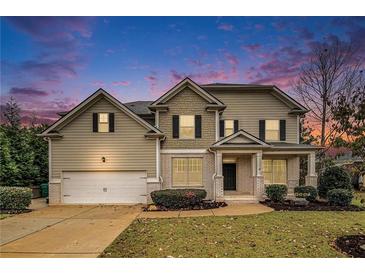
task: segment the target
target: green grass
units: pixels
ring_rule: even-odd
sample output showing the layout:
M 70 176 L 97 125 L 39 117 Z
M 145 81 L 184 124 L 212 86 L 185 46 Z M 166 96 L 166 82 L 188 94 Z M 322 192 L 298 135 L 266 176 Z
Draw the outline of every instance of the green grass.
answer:
M 0 220 L 2 220 L 8 217 L 12 216 L 12 214 L 6 214 L 0 213 Z
M 354 197 L 352 201 L 352 204 L 359 206 L 365 207 L 365 202 L 361 203 L 362 200 L 365 200 L 365 193 L 364 191 L 360 192 L 361 191 L 356 191 L 354 195 Z
M 104 252 L 100 257 L 232 257 L 342 257 L 346 256 L 332 247 L 332 243 L 338 236 L 352 234 L 365 233 L 365 212 L 275 212 L 258 215 L 230 217 L 208 217 L 186 218 L 158 219 L 135 220 Z

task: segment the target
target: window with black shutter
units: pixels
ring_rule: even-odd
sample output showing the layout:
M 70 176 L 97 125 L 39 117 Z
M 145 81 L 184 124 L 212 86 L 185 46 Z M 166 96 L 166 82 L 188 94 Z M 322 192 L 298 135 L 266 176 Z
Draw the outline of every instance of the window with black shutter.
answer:
M 201 115 L 195 115 L 195 138 L 202 138 L 202 127 L 201 122 L 202 124 L 202 119 Z
M 115 126 L 115 122 L 114 113 L 109 113 L 109 132 L 114 132 Z
M 174 138 L 179 138 L 179 115 L 173 115 L 172 117 L 173 137 Z
M 285 141 L 286 139 L 286 120 L 280 120 L 280 141 Z

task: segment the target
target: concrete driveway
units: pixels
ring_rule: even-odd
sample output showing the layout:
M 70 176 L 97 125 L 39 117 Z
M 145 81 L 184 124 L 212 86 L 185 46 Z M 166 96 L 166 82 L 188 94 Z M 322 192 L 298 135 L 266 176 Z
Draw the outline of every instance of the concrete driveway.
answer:
M 128 206 L 124 205 L 106 206 L 51 206 L 26 213 L 7 218 L 0 221 L 0 257 L 79 257 L 96 257 L 141 213 L 141 206 L 135 205 Z

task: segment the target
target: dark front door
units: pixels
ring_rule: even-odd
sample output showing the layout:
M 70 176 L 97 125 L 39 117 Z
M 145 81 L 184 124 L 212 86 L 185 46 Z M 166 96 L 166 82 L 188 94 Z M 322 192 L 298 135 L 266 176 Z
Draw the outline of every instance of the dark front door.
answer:
M 224 184 L 224 190 L 236 190 L 236 164 L 223 164 L 223 168 Z

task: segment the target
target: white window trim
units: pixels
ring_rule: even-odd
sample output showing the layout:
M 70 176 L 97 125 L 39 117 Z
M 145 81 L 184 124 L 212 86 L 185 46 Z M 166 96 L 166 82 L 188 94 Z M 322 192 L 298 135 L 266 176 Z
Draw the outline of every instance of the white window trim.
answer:
M 171 187 L 174 188 L 199 188 L 204 187 L 203 179 L 204 171 L 204 164 L 203 157 L 193 157 L 177 156 L 171 158 Z M 200 159 L 201 161 L 201 175 L 202 181 L 201 179 L 201 184 L 191 185 L 190 186 L 188 182 L 187 181 L 185 185 L 174 185 L 174 167 L 173 162 L 174 164 L 174 159 L 186 159 L 189 164 L 189 158 L 190 159 Z M 188 163 L 187 165 L 188 171 L 187 180 L 189 177 L 189 165 Z
M 224 120 L 224 137 L 228 136 L 234 133 L 234 120 L 232 119 L 226 119 L 228 120 Z M 228 128 L 231 129 L 232 129 L 232 133 L 228 134 L 226 132 L 227 129 L 226 124 L 227 121 L 231 121 L 232 123 L 232 128 Z
M 276 119 L 267 119 L 269 120 L 265 120 L 265 140 L 268 141 L 280 141 L 280 120 Z M 276 121 L 278 124 L 278 129 L 276 130 L 269 129 L 269 130 L 267 128 L 267 122 L 270 121 Z M 273 131 L 277 131 L 278 133 L 278 138 L 276 139 L 270 139 L 266 136 L 268 136 L 267 131 Z
M 194 140 L 195 138 L 195 115 L 179 115 L 179 139 L 186 140 Z M 181 129 L 182 127 L 181 122 L 181 117 L 184 116 L 192 116 L 193 118 L 193 137 L 181 137 L 181 131 L 182 133 Z M 192 128 L 190 126 L 188 127 L 185 126 L 185 127 L 182 128 Z
M 271 179 L 272 183 L 265 183 L 265 179 L 264 182 L 264 184 L 267 185 L 271 185 L 275 184 L 286 185 L 288 184 L 288 160 L 286 159 L 263 159 L 262 162 L 262 175 L 264 176 L 265 171 L 264 170 L 264 161 L 267 160 L 271 161 Z M 277 161 L 275 160 L 284 160 L 286 164 L 285 183 L 281 183 L 273 182 L 274 173 L 273 170 L 273 161 Z
M 103 112 L 99 112 L 97 118 L 98 116 L 98 133 L 107 133 L 111 132 L 109 130 L 109 126 L 110 120 L 109 113 Z M 105 114 L 107 118 L 107 122 L 101 122 L 100 119 L 101 115 L 104 115 Z M 107 130 L 105 131 L 100 131 L 100 125 L 107 125 Z

